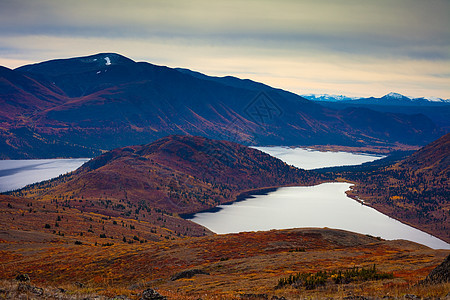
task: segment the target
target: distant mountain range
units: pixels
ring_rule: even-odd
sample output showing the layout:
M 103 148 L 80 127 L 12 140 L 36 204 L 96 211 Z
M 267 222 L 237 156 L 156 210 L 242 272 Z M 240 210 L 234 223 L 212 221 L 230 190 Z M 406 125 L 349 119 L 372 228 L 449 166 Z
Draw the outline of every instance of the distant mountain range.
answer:
M 385 113 L 406 114 L 423 114 L 429 118 L 445 133 L 450 132 L 450 99 L 432 98 L 434 97 L 424 98 L 417 98 L 409 97 L 396 93 L 390 93 L 380 98 L 371 97 L 369 98 L 349 97 L 341 95 L 315 94 L 301 95 L 305 98 L 328 108 L 342 110 L 354 108 L 363 108 Z
M 311 101 L 324 102 L 336 102 L 358 104 L 387 105 L 398 106 L 406 105 L 405 106 L 449 105 L 450 105 L 450 99 L 445 99 L 434 97 L 426 97 L 414 98 L 405 96 L 394 92 L 392 92 L 387 94 L 380 98 L 372 97 L 367 98 L 357 97 L 350 97 L 342 95 L 316 94 L 306 94 L 301 96 Z
M 0 158 L 92 157 L 106 150 L 128 145 L 145 144 L 170 134 L 197 135 L 255 145 L 304 145 L 327 144 L 357 146 L 374 144 L 381 145 L 397 144 L 422 145 L 439 137 L 443 132 L 430 118 L 422 114 L 406 114 L 376 111 L 359 107 L 340 109 L 325 107 L 292 93 L 249 80 L 243 80 L 233 77 L 213 77 L 184 69 L 174 69 L 143 62 L 136 62 L 118 54 L 103 53 L 92 56 L 54 60 L 21 67 L 13 70 L 0 66 Z

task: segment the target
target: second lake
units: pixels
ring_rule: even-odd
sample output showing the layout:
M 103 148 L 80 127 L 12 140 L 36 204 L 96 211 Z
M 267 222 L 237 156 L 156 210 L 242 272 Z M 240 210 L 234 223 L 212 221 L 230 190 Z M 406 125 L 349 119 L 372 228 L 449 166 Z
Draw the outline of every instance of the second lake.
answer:
M 326 183 L 314 186 L 284 187 L 263 195 L 255 195 L 247 199 L 227 205 L 220 205 L 218 211 L 212 212 L 202 212 L 194 215 L 191 220 L 206 227 L 216 233 L 223 234 L 250 231 L 307 227 L 325 227 L 346 230 L 388 239 L 403 239 L 413 241 L 437 249 L 450 249 L 449 244 L 429 234 L 404 224 L 381 213 L 348 197 L 344 192 L 350 189 L 351 183 Z M 337 165 L 350 164 L 348 158 L 352 156 L 358 158 L 355 164 L 362 163 L 361 160 L 369 161 L 379 158 L 365 155 L 361 158 L 356 154 L 347 153 L 345 163 L 340 163 L 334 155 L 334 162 L 330 165 Z M 309 156 L 319 154 L 327 163 L 330 159 L 327 154 L 337 154 L 333 152 L 326 152 L 308 151 Z M 301 158 L 294 158 L 296 167 L 301 167 Z M 284 149 L 283 153 L 293 158 L 288 149 Z M 301 155 L 302 151 L 295 151 L 297 155 Z M 316 163 L 315 168 L 320 166 Z

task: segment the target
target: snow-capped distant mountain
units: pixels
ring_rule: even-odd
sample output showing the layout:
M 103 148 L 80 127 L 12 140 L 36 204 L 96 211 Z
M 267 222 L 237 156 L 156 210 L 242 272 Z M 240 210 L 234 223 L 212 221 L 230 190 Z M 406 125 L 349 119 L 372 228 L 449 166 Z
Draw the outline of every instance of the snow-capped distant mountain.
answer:
M 426 101 L 436 103 L 450 103 L 450 99 L 444 99 L 436 97 L 420 97 L 418 98 L 412 98 L 413 101 Z
M 402 95 L 398 93 L 392 92 L 391 92 L 381 98 L 394 99 L 405 99 L 403 98 L 409 99 L 409 98 Z
M 449 101 L 441 98 L 433 97 L 408 97 L 398 93 L 397 93 L 392 92 L 380 98 L 381 102 L 387 104 L 391 104 L 397 105 L 397 104 L 420 105 L 425 105 L 429 104 L 430 105 L 442 103 L 442 104 L 449 103 L 450 103 Z
M 332 102 L 349 101 L 353 100 L 360 99 L 360 97 L 352 97 L 341 95 L 320 94 L 306 94 L 301 96 L 309 100 L 314 101 L 321 101 Z
M 405 106 L 403 105 L 412 106 L 434 105 L 439 104 L 450 104 L 450 99 L 445 99 L 434 97 L 420 97 L 418 98 L 408 97 L 398 93 L 391 92 L 379 98 L 373 97 L 366 98 L 356 97 L 352 97 L 341 95 L 317 94 L 312 94 L 300 95 L 307 99 L 312 101 L 323 102 L 328 102 L 354 104 L 376 105 L 393 106 L 391 105 L 400 106 Z

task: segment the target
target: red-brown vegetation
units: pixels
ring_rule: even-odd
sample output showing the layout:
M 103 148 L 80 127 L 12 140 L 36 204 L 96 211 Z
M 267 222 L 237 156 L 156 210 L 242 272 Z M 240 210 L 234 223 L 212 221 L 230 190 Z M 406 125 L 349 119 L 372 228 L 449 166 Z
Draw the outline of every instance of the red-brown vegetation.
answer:
M 207 234 L 199 225 L 179 218 L 178 214 L 191 213 L 214 207 L 220 204 L 233 201 L 242 193 L 250 190 L 288 185 L 307 185 L 321 182 L 320 176 L 315 173 L 295 168 L 260 151 L 231 142 L 210 140 L 202 137 L 180 136 L 169 136 L 148 145 L 119 148 L 106 153 L 88 162 L 76 171 L 53 180 L 36 184 L 10 194 L 15 196 L 28 198 L 30 202 L 35 202 L 60 209 L 75 209 L 80 212 L 93 213 L 109 217 L 130 219 L 151 224 L 150 226 L 164 227 L 181 236 L 197 236 Z
M 364 200 L 367 204 L 388 215 L 419 228 L 450 243 L 450 134 L 446 134 L 436 141 L 424 147 L 407 158 L 395 164 L 382 168 L 365 172 L 345 172 L 336 175 L 357 182 L 349 193 L 350 196 L 357 196 Z

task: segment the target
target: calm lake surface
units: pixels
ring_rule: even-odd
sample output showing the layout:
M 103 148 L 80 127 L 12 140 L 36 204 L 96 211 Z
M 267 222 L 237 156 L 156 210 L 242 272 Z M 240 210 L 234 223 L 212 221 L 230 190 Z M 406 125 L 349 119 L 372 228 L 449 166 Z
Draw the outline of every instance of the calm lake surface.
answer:
M 288 164 L 291 165 L 308 170 L 312 169 L 337 166 L 358 165 L 367 162 L 369 162 L 386 157 L 381 155 L 341 152 L 322 152 L 320 151 L 302 148 L 281 147 L 277 146 L 275 147 L 254 147 L 254 148 L 269 154 L 282 160 Z
M 278 189 L 265 195 L 255 195 L 245 200 L 227 205 L 219 206 L 220 210 L 215 212 L 203 212 L 195 214 L 191 220 L 219 234 L 276 229 L 283 229 L 305 227 L 326 227 L 346 230 L 388 239 L 404 239 L 416 242 L 437 249 L 450 249 L 449 244 L 426 233 L 404 224 L 350 198 L 345 193 L 352 184 L 346 183 L 326 183 L 315 186 L 305 187 L 286 187 Z M 337 152 L 299 151 L 305 149 L 294 149 L 277 147 L 258 148 L 268 152 L 290 164 L 309 169 L 327 166 L 347 165 L 356 164 L 381 158 L 376 156 Z M 294 157 L 305 153 L 306 157 Z M 286 156 L 290 160 L 285 160 Z M 354 158 L 354 163 L 350 162 Z
M 76 159 L 48 159 L 26 160 L 0 160 L 0 192 L 4 192 L 21 188 L 29 184 L 38 182 L 50 179 L 74 170 L 81 166 L 84 163 L 90 159 L 86 158 L 78 158 Z

